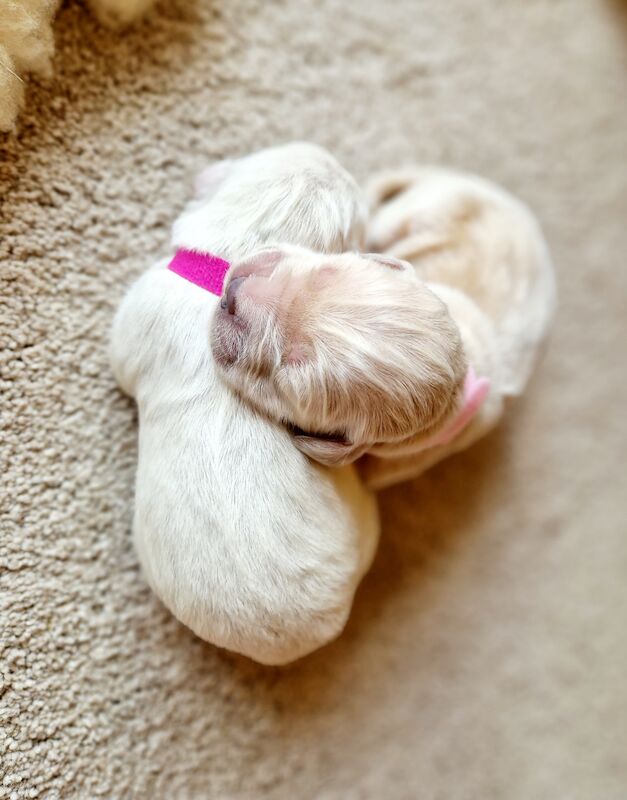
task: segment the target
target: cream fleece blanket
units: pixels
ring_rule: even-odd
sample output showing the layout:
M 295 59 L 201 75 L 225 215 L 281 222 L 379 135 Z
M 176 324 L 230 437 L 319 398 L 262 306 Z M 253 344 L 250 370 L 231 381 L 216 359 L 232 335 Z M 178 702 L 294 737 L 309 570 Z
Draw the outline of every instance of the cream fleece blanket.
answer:
M 57 18 L 55 84 L 33 89 L 18 139 L 7 139 L 0 164 L 2 193 L 0 318 L 2 518 L 0 566 L 0 797 L 175 800 L 624 800 L 627 795 L 627 415 L 626 337 L 627 153 L 627 30 L 607 5 L 586 0 L 339 2 L 181 1 L 163 6 L 124 38 L 104 31 L 75 4 Z M 130 541 L 136 438 L 134 406 L 117 391 L 107 365 L 106 344 L 111 315 L 128 282 L 167 248 L 168 228 L 188 195 L 192 175 L 206 160 L 296 138 L 311 138 L 330 148 L 361 178 L 377 168 L 415 161 L 442 162 L 484 173 L 529 201 L 543 222 L 559 272 L 561 306 L 544 364 L 500 431 L 474 449 L 382 497 L 384 532 L 375 565 L 358 593 L 353 617 L 340 641 L 288 669 L 265 669 L 200 642 L 164 611 L 140 577 Z

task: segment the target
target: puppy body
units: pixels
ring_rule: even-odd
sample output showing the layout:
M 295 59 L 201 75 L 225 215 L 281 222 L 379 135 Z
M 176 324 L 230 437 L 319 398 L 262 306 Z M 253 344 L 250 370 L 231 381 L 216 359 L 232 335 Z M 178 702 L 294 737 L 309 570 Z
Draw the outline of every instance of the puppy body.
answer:
M 373 212 L 369 230 L 369 246 L 410 262 L 432 291 L 443 300 L 458 327 L 469 363 L 477 374 L 491 379 L 490 393 L 470 422 L 451 442 L 429 448 L 427 440 L 406 445 L 402 443 L 374 448 L 359 466 L 370 488 L 379 489 L 415 476 L 449 454 L 466 448 L 494 427 L 502 416 L 506 398 L 520 395 L 527 384 L 554 311 L 556 294 L 554 275 L 549 253 L 536 219 L 524 205 L 498 187 L 475 176 L 435 168 L 398 171 L 381 175 L 373 181 L 370 190 Z
M 154 591 L 180 620 L 204 639 L 269 665 L 289 662 L 336 638 L 345 624 L 357 584 L 370 565 L 378 538 L 378 518 L 373 496 L 363 488 L 352 466 L 331 471 L 309 461 L 295 448 L 287 430 L 255 412 L 217 377 L 209 344 L 209 328 L 220 299 L 166 269 L 166 260 L 145 273 L 128 292 L 116 315 L 112 333 L 111 360 L 119 385 L 137 400 L 140 421 L 134 538 L 143 570 Z M 239 161 L 223 163 L 204 173 L 199 182 L 200 198 L 183 213 L 174 228 L 174 245 L 217 255 L 234 263 L 247 257 L 259 246 L 285 242 L 334 251 L 357 246 L 364 213 L 355 183 L 327 153 L 311 145 L 297 144 L 262 152 Z

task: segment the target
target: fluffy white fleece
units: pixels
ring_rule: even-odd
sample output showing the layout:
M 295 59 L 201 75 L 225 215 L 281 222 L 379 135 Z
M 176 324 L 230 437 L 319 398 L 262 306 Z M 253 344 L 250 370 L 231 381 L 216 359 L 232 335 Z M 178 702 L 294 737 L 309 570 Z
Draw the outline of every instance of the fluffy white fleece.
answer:
M 52 72 L 51 60 L 54 50 L 52 23 L 55 14 L 60 4 L 60 0 L 0 0 L 0 131 L 7 131 L 12 129 L 23 101 L 24 91 L 24 76 L 27 72 L 49 77 Z M 89 0 L 90 7 L 101 22 L 109 26 L 121 26 L 131 23 L 147 10 L 154 0 Z

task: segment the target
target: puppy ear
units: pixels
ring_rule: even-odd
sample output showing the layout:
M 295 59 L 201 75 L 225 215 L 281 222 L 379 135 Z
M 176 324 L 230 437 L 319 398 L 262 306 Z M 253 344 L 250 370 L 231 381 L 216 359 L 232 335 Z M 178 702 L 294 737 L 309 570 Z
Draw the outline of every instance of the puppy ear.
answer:
M 245 259 L 235 264 L 236 270 L 234 274 L 245 276 L 253 274 L 263 274 L 271 271 L 286 257 L 286 251 L 282 248 L 273 247 L 259 250 L 246 257 Z
M 382 255 L 377 253 L 369 253 L 363 254 L 363 258 L 376 262 L 396 270 L 404 271 L 413 269 L 412 265 L 406 261 L 400 260 L 394 257 L 386 255 Z
M 234 165 L 234 161 L 230 159 L 225 159 L 214 163 L 203 169 L 196 177 L 194 184 L 195 196 L 198 198 L 206 198 L 215 193 L 221 184 L 228 176 L 231 172 Z
M 373 209 L 382 204 L 392 199 L 408 188 L 416 180 L 415 170 L 410 168 L 404 169 L 400 169 L 387 171 L 379 174 L 370 179 L 366 188 L 366 193 L 371 205 Z
M 367 446 L 357 446 L 345 440 L 320 437 L 304 434 L 295 434 L 293 440 L 296 447 L 306 456 L 325 466 L 332 467 L 337 467 L 349 464 L 358 459 L 366 450 Z

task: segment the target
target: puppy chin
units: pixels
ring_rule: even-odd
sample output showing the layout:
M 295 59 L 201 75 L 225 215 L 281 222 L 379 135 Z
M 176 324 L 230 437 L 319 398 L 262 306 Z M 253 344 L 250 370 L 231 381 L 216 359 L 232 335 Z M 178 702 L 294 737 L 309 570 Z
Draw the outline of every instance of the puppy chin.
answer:
M 211 331 L 210 344 L 213 357 L 217 364 L 225 369 L 236 364 L 243 350 L 247 333 L 243 320 L 235 317 L 222 308 L 218 308 Z

